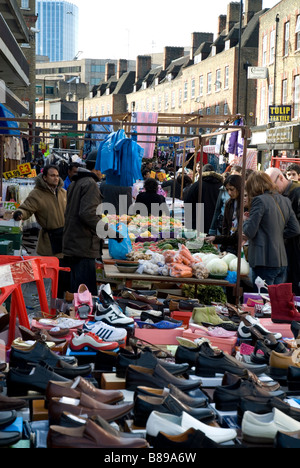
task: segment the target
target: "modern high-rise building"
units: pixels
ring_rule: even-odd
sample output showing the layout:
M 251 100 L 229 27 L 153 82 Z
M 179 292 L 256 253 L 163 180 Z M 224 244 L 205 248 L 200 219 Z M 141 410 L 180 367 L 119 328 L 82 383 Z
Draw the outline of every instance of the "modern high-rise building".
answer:
M 36 27 L 39 31 L 36 38 L 36 51 L 37 55 L 49 56 L 50 61 L 59 61 L 72 60 L 78 52 L 78 7 L 70 2 L 59 0 L 37 0 L 36 5 L 38 17 Z

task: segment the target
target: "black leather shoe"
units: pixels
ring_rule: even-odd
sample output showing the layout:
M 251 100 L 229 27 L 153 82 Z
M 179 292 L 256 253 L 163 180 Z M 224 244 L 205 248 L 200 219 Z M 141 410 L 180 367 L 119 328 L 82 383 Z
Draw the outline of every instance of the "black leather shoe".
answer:
M 262 397 L 248 396 L 242 398 L 239 402 L 237 408 L 237 413 L 238 423 L 240 426 L 245 411 L 250 411 L 255 413 L 260 414 L 272 413 L 273 408 L 276 408 L 285 414 L 296 420 L 300 422 L 300 409 L 292 406 L 287 403 L 280 398 L 276 397 Z
M 204 434 L 202 431 L 191 428 L 184 433 L 174 436 L 169 435 L 159 432 L 157 436 L 151 438 L 151 444 L 155 450 L 174 451 L 178 450 L 181 451 L 187 450 L 187 451 L 196 449 L 205 448 L 226 448 L 226 445 L 222 445 L 215 442 Z M 236 446 L 229 445 L 230 448 L 234 448 Z
M 247 370 L 246 370 L 243 376 L 237 376 L 236 374 L 232 374 L 228 372 L 225 372 L 222 381 L 222 385 L 232 385 L 236 383 L 241 379 L 245 380 L 249 380 L 255 383 L 259 388 L 269 392 L 275 391 L 280 389 L 280 383 L 273 380 L 269 380 L 265 381 L 259 379 L 256 375 L 251 372 Z
M 203 342 L 201 346 L 196 364 L 195 374 L 202 377 L 212 377 L 216 375 L 216 373 L 224 374 L 226 371 L 235 374 L 242 376 L 247 369 L 257 375 L 264 373 L 268 368 L 267 364 L 263 365 L 250 364 L 239 361 L 232 356 L 221 351 L 216 354 L 207 342 Z
M 91 365 L 86 365 L 78 366 L 70 363 L 70 362 L 74 363 L 74 358 L 68 359 L 68 356 L 60 356 L 49 349 L 50 348 L 44 343 L 36 341 L 30 350 L 21 350 L 15 347 L 11 346 L 10 358 L 9 363 L 11 368 L 26 368 L 32 364 L 37 364 L 43 362 L 52 368 L 54 372 L 66 378 L 71 379 L 81 375 L 83 377 L 89 375 L 92 369 Z
M 183 411 L 194 417 L 196 420 L 209 422 L 215 419 L 215 412 L 210 408 L 194 408 L 187 406 L 178 400 L 172 395 L 170 394 L 164 397 L 155 397 L 143 395 L 137 395 L 134 403 L 133 414 L 133 420 L 136 427 L 145 427 L 149 416 L 152 411 L 157 411 L 161 413 L 167 413 L 179 416 L 181 415 Z
M 236 411 L 238 404 L 242 398 L 246 398 L 247 396 L 251 396 L 259 398 L 268 398 L 275 396 L 283 399 L 286 395 L 282 390 L 278 390 L 273 392 L 268 392 L 257 387 L 252 381 L 241 379 L 234 384 L 226 386 L 216 386 L 213 396 L 213 400 L 215 403 L 217 410 L 226 411 Z
M 105 351 L 99 350 L 96 355 L 94 359 L 94 363 L 95 367 L 96 370 L 100 370 L 106 372 L 112 372 L 116 366 L 117 360 L 118 352 L 110 351 Z
M 189 367 L 188 364 L 176 364 L 171 362 L 156 358 L 150 351 L 146 351 L 134 354 L 135 353 L 129 353 L 120 349 L 119 353 L 116 360 L 116 376 L 120 378 L 124 378 L 126 374 L 127 367 L 130 365 L 134 365 L 149 368 L 155 368 L 158 363 L 165 369 L 173 375 L 181 375 L 187 371 Z
M 158 363 L 154 369 L 150 369 L 138 366 L 130 365 L 128 366 L 125 379 L 126 385 L 126 389 L 133 391 L 139 386 L 147 386 L 157 388 L 162 388 L 167 386 L 171 383 L 184 392 L 188 392 L 199 388 L 201 384 L 201 380 L 190 380 L 182 378 L 177 377 L 172 375 L 159 364 Z
M 20 432 L 15 431 L 11 432 L 1 431 L 0 434 L 0 447 L 9 447 L 17 443 L 22 437 L 22 433 Z
M 46 390 L 49 380 L 60 381 L 66 382 L 69 380 L 57 374 L 50 368 L 46 365 L 37 364 L 37 365 L 24 369 L 11 368 L 7 375 L 7 390 L 8 396 L 26 396 L 28 391 L 35 391 L 44 394 Z
M 202 397 L 192 397 L 178 389 L 178 388 L 171 384 L 169 384 L 168 388 L 157 389 L 150 387 L 146 387 L 140 386 L 136 388 L 134 395 L 134 400 L 139 395 L 149 396 L 156 397 L 164 397 L 171 393 L 174 397 L 182 403 L 188 406 L 195 408 L 206 407 L 208 404 L 208 397 L 204 395 L 204 393 Z
M 6 428 L 6 427 L 10 425 L 16 420 L 17 416 L 17 412 L 14 410 L 10 411 L 1 411 L 0 414 L 0 430 L 2 430 Z
M 300 448 L 300 431 L 290 432 L 284 432 L 278 431 L 276 434 L 274 442 L 274 448 Z
M 181 345 L 179 345 L 176 350 L 175 355 L 175 361 L 177 364 L 188 363 L 189 367 L 195 367 L 198 357 L 200 348 L 199 347 L 193 348 L 189 348 L 185 346 Z

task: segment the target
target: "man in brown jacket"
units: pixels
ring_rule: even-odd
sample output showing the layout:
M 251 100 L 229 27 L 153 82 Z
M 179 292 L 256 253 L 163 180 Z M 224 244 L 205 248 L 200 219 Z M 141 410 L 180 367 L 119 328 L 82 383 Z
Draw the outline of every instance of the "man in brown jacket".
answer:
M 60 178 L 58 169 L 54 166 L 45 166 L 42 173 L 37 176 L 35 187 L 25 200 L 15 212 L 14 217 L 15 220 L 24 220 L 29 219 L 33 214 L 41 227 L 36 250 L 38 255 L 43 256 L 53 256 L 62 257 L 62 240 L 63 228 L 65 224 L 65 213 L 67 198 L 67 193 L 63 186 L 63 180 Z

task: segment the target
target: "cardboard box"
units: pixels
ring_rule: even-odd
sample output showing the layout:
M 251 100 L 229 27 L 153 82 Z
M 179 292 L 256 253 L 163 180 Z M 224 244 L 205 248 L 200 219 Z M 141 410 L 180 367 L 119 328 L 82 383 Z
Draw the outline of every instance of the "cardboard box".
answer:
M 163 345 L 170 345 L 174 344 L 178 345 L 178 342 L 175 337 L 182 336 L 185 329 L 182 327 L 174 329 L 155 329 L 139 328 L 135 328 L 134 335 L 138 339 L 145 340 L 152 344 Z
M 192 312 L 188 311 L 174 311 L 172 312 L 171 313 L 171 317 L 177 320 L 181 320 L 182 321 L 184 326 L 188 327 L 189 325 L 190 318 L 192 317 Z
M 103 373 L 101 377 L 101 389 L 109 390 L 120 389 L 125 389 L 126 385 L 125 378 L 118 378 L 115 373 Z
M 273 323 L 271 319 L 272 318 L 260 318 L 259 320 L 262 326 L 272 333 L 281 333 L 283 338 L 294 338 L 294 336 L 291 330 L 291 325 L 288 323 Z

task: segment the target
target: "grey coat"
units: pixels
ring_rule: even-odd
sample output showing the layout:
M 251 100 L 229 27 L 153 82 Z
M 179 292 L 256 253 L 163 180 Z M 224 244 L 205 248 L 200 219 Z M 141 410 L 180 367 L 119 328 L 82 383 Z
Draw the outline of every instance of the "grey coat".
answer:
M 249 240 L 248 259 L 250 266 L 253 268 L 260 266 L 271 267 L 276 267 L 287 266 L 288 264 L 284 239 L 286 239 L 299 235 L 300 231 L 299 222 L 298 222 L 289 199 L 279 194 L 272 194 L 266 191 L 264 194 L 253 198 L 249 215 L 249 219 L 243 223 L 243 232 Z

